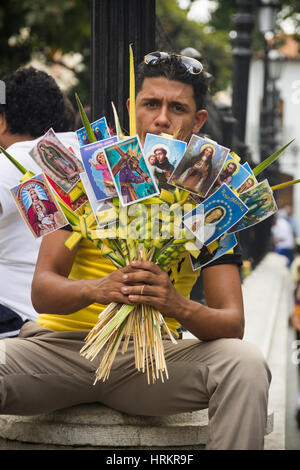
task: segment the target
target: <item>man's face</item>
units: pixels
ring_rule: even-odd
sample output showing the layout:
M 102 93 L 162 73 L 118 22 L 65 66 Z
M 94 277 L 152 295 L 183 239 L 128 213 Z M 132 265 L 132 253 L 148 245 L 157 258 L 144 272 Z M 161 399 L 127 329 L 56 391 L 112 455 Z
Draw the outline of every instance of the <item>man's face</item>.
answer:
M 227 167 L 227 168 L 232 174 L 236 169 L 236 167 L 234 163 L 229 163 Z
M 129 163 L 129 168 L 133 169 L 131 170 L 136 170 L 138 168 L 138 164 L 135 160 L 131 160 L 130 165 Z
M 161 149 L 158 149 L 154 152 L 157 159 L 159 163 L 163 163 L 164 159 L 165 161 L 166 155 Z
M 166 133 L 172 135 L 180 130 L 180 135 L 183 135 L 185 140 L 188 140 L 192 133 L 198 133 L 200 129 L 206 120 L 208 113 L 204 110 L 196 110 L 196 105 L 192 85 L 182 83 L 178 81 L 171 81 L 163 77 L 154 77 L 152 78 L 145 78 L 141 89 L 136 97 L 136 113 L 137 133 L 142 138 L 148 133 L 157 134 Z
M 254 184 L 254 182 L 252 178 L 248 178 L 246 181 L 246 187 L 247 189 L 251 188 Z

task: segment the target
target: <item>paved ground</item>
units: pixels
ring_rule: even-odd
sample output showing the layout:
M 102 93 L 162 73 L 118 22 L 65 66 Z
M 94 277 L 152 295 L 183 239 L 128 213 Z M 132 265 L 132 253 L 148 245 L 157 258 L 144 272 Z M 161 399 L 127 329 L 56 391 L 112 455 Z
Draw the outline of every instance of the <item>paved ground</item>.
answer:
M 300 450 L 300 431 L 297 426 L 295 415 L 298 407 L 300 407 L 300 372 L 299 365 L 295 364 L 295 341 L 297 341 L 295 331 L 290 327 L 288 331 L 287 352 L 287 389 L 286 426 L 286 437 L 285 444 L 286 450 Z M 296 354 L 298 360 L 300 359 L 300 355 Z

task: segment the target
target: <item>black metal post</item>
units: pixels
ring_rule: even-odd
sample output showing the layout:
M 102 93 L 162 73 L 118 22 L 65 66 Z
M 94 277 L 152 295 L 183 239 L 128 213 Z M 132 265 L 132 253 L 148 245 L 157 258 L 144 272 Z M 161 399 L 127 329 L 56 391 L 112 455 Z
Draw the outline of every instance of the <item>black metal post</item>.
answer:
M 261 108 L 260 117 L 260 160 L 263 161 L 270 153 L 271 121 L 271 116 L 272 110 L 270 107 L 268 92 L 269 80 L 269 60 L 268 56 L 269 52 L 269 48 L 268 43 L 266 39 L 264 39 L 264 47 L 263 70 L 263 92 Z
M 146 53 L 155 49 L 155 0 L 91 0 L 91 115 L 93 120 L 105 115 L 110 125 L 114 127 L 114 121 L 111 103 L 113 101 L 118 113 L 121 125 L 124 129 L 128 131 L 128 117 L 126 107 L 126 101 L 129 95 L 129 43 L 132 46 L 136 64 L 140 62 Z
M 237 34 L 234 45 L 233 52 L 233 56 L 234 60 L 233 65 L 233 90 L 232 103 L 233 115 L 237 120 L 235 133 L 238 139 L 244 143 L 245 137 L 248 91 L 249 73 L 250 62 L 252 53 L 250 48 L 252 40 L 252 30 L 254 26 L 253 4 L 253 0 L 237 0 L 237 13 L 233 16 L 233 20 Z

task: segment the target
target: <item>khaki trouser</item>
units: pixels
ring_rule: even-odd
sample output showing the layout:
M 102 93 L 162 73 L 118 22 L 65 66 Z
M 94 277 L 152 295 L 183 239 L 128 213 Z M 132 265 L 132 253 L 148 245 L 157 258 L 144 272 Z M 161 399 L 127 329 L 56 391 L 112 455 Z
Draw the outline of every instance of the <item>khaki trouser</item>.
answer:
M 267 415 L 268 392 L 271 375 L 262 355 L 255 346 L 238 339 L 222 339 L 206 342 L 195 340 L 180 340 L 176 346 L 169 340 L 164 340 L 165 354 L 170 378 L 163 383 L 159 380 L 148 386 L 145 374 L 137 371 L 134 366 L 133 344 L 129 345 L 128 351 L 125 355 L 117 354 L 109 380 L 93 385 L 96 369 L 99 363 L 99 357 L 92 362 L 79 355 L 87 331 L 72 331 L 56 332 L 41 327 L 29 321 L 22 328 L 18 338 L 1 339 L 0 344 L 0 414 L 33 415 L 88 402 L 99 402 L 112 408 L 132 414 L 157 416 L 197 410 L 207 408 L 209 412 L 209 425 L 207 449 L 262 449 Z

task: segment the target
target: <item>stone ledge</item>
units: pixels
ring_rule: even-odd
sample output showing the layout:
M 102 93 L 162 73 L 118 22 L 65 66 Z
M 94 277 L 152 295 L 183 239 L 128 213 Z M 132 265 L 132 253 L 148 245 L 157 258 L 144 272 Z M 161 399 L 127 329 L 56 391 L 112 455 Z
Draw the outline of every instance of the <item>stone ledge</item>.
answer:
M 4 415 L 0 416 L 0 438 L 22 442 L 65 446 L 118 447 L 132 447 L 137 448 L 154 446 L 166 448 L 173 446 L 182 448 L 188 446 L 205 446 L 207 433 L 207 410 L 161 417 L 137 416 L 130 415 L 110 409 L 100 404 L 87 404 L 57 411 L 52 413 L 33 416 L 18 416 Z M 267 435 L 273 430 L 273 413 L 269 413 L 266 431 Z

